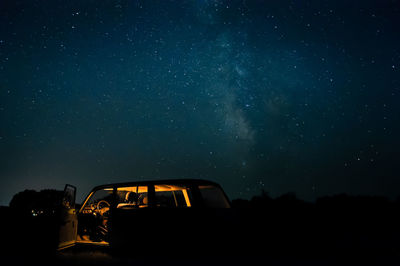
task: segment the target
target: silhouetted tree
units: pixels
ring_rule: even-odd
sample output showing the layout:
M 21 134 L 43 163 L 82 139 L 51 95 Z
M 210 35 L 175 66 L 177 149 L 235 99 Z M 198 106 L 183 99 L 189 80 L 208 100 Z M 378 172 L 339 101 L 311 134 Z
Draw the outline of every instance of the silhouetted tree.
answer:
M 235 199 L 233 200 L 232 200 L 231 204 L 233 208 L 238 208 L 242 209 L 245 208 L 249 208 L 250 203 L 249 200 L 243 199 Z
M 28 213 L 40 211 L 41 214 L 53 210 L 58 207 L 61 201 L 63 195 L 63 191 L 60 191 L 52 189 L 44 189 L 39 192 L 32 190 L 25 190 L 14 195 L 9 205 L 12 209 Z
M 261 192 L 261 195 L 253 197 L 250 202 L 251 202 L 252 207 L 257 208 L 266 208 L 271 206 L 272 200 L 272 199 L 267 192 L 263 189 Z
M 27 189 L 14 195 L 11 201 L 10 202 L 9 206 L 14 209 L 24 210 L 25 209 L 32 209 L 33 206 L 37 200 L 37 194 L 38 192 L 34 190 L 29 190 Z

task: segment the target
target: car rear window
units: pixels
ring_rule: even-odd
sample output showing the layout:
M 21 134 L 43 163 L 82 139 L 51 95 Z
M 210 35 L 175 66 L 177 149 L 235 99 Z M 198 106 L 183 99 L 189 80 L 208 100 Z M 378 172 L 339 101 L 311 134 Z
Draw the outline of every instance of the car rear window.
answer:
M 225 195 L 220 188 L 217 187 L 212 185 L 203 185 L 198 187 L 203 200 L 205 207 L 214 208 L 230 208 L 230 205 L 228 200 Z

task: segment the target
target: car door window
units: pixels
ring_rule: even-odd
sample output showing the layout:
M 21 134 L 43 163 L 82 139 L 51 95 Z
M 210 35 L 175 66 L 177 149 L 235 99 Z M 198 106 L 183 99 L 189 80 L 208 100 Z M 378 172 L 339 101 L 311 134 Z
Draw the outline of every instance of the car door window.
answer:
M 179 185 L 154 185 L 155 193 L 155 207 L 179 208 L 187 208 L 192 206 L 191 202 L 192 198 L 191 192 L 189 188 L 185 186 Z
M 122 209 L 133 209 L 144 208 L 148 207 L 148 187 L 146 186 L 131 186 L 127 187 L 118 187 L 117 190 L 117 208 Z

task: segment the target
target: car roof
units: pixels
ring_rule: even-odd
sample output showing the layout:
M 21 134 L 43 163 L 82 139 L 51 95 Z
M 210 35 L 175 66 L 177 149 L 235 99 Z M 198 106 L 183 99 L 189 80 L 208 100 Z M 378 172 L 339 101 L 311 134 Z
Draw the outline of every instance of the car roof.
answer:
M 175 185 L 213 185 L 219 187 L 220 187 L 220 185 L 212 181 L 201 179 L 160 179 L 158 180 L 137 181 L 129 182 L 117 183 L 100 185 L 93 188 L 92 191 L 95 191 L 101 189 L 119 187 L 135 186 L 152 185 L 160 185 L 164 184 Z

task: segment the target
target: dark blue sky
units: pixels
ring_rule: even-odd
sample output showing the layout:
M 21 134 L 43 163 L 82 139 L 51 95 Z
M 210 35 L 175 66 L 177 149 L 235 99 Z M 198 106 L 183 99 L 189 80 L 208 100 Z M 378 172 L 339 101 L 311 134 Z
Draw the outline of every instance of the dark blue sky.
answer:
M 62 188 L 66 182 L 78 186 L 78 201 L 96 184 L 163 178 L 204 178 L 219 182 L 231 198 L 248 198 L 264 190 L 275 196 L 291 191 L 307 201 L 319 196 L 338 193 L 381 195 L 392 197 L 400 195 L 399 163 L 400 101 L 400 2 L 396 0 L 356 1 L 232 1 L 203 0 L 183 1 L 94 1 L 23 1 L 7 0 L 0 3 L 0 204 L 7 205 L 15 193 L 25 189 Z

